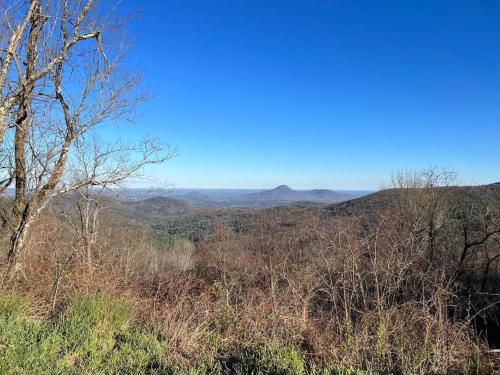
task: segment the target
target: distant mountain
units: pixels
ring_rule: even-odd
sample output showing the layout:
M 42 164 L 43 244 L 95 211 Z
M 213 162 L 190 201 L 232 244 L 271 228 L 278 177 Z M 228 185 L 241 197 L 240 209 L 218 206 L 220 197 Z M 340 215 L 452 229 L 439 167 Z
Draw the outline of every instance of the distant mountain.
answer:
M 143 215 L 176 215 L 188 213 L 192 211 L 193 209 L 192 205 L 185 201 L 178 199 L 160 196 L 153 197 L 137 201 L 127 202 L 130 206 Z
M 185 200 L 190 200 L 188 201 L 194 200 L 192 201 L 208 200 L 213 199 L 213 197 L 207 194 L 200 193 L 199 191 L 194 190 L 185 194 L 179 195 L 178 198 Z
M 368 194 L 370 192 L 364 191 L 355 191 L 337 192 L 326 189 L 318 189 L 306 191 L 294 190 L 285 185 L 281 185 L 273 189 L 269 190 L 245 189 L 188 189 L 184 188 L 165 193 L 169 194 L 169 198 L 185 202 L 197 208 L 222 207 L 228 208 L 230 207 L 239 208 L 260 208 L 293 203 L 332 203 L 344 201 Z M 137 200 L 142 196 L 138 193 L 133 192 L 126 195 Z
M 299 201 L 307 202 L 330 203 L 348 200 L 353 198 L 352 195 L 341 193 L 326 189 L 320 189 L 304 191 L 291 189 L 288 185 L 282 185 L 270 190 L 253 193 L 240 196 L 240 200 L 244 200 L 264 202 L 274 202 L 278 203 L 285 202 L 301 202 Z
M 331 190 L 325 189 L 317 189 L 306 192 L 315 200 L 327 202 L 336 202 L 348 200 L 354 198 L 354 196 L 350 194 L 336 192 Z
M 292 201 L 301 200 L 301 196 L 295 191 L 286 185 L 281 185 L 273 189 L 254 193 L 242 195 L 241 194 L 240 198 L 252 200 L 260 200 L 283 201 Z

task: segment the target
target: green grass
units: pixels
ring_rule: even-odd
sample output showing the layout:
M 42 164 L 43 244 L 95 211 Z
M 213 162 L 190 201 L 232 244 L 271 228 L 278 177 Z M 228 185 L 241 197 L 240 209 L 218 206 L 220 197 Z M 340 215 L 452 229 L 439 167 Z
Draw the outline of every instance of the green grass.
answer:
M 139 324 L 133 320 L 132 311 L 124 302 L 111 302 L 106 296 L 98 295 L 74 298 L 59 316 L 51 319 L 39 317 L 32 301 L 28 298 L 0 291 L 0 374 L 201 374 L 249 374 L 298 375 L 307 373 L 317 375 L 353 375 L 362 373 L 333 366 L 320 368 L 308 367 L 303 356 L 293 348 L 267 345 L 251 346 L 238 345 L 237 349 L 225 349 L 215 358 L 195 358 L 183 363 L 174 362 L 169 359 L 167 346 L 154 333 L 153 329 Z
M 94 374 L 115 373 L 127 373 L 134 374 L 145 373 L 154 368 L 162 352 L 162 346 L 155 336 L 130 324 L 131 312 L 123 303 L 108 303 L 104 296 L 92 296 L 73 300 L 64 313 L 57 319 L 50 320 L 33 318 L 30 306 L 27 300 L 14 295 L 2 294 L 0 300 L 0 374 L 73 374 L 90 373 Z

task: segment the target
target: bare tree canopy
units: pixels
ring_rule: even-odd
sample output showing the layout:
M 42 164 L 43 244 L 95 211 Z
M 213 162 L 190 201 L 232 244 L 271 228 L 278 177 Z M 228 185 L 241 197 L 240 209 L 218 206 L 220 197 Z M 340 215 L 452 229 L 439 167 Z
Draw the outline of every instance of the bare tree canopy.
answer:
M 11 215 L 3 213 L 3 220 L 11 231 L 7 266 L 8 274 L 16 265 L 32 220 L 56 195 L 87 186 L 111 186 L 141 173 L 146 164 L 163 162 L 173 155 L 155 139 L 146 139 L 136 144 L 125 144 L 118 141 L 104 146 L 92 132 L 96 127 L 120 120 L 133 120 L 135 105 L 145 98 L 138 90 L 139 74 L 125 70 L 124 58 L 126 47 L 124 32 L 125 21 L 116 21 L 114 9 L 118 3 L 68 0 L 20 0 L 16 1 L 1 1 L 0 44 L 0 192 L 4 192 L 13 185 L 15 189 L 14 207 Z

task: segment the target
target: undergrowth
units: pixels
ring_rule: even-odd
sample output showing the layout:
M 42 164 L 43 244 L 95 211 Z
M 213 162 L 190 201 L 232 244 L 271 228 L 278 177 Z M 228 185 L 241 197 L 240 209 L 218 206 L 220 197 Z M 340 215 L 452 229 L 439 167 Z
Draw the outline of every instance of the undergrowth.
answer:
M 28 297 L 6 292 L 0 292 L 0 374 L 7 374 L 256 374 L 296 375 L 303 374 L 326 375 L 355 375 L 363 372 L 331 365 L 320 367 L 308 363 L 300 352 L 293 348 L 274 345 L 242 345 L 236 348 L 223 350 L 214 358 L 193 358 L 182 361 L 169 360 L 168 351 L 161 338 L 151 326 L 134 318 L 131 308 L 123 301 L 112 301 L 104 295 L 94 295 L 73 298 L 61 312 L 50 317 L 38 312 L 34 300 Z

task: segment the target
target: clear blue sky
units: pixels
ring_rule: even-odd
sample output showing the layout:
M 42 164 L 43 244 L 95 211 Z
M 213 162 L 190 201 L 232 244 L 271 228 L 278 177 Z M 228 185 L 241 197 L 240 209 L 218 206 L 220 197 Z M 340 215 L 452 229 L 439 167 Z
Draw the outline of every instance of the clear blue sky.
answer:
M 122 11 L 142 8 L 140 19 L 132 21 L 129 33 L 137 40 L 129 55 L 129 64 L 140 66 L 144 74 L 144 85 L 156 95 L 141 107 L 142 117 L 133 128 L 124 128 L 121 135 L 132 138 L 148 134 L 157 136 L 177 147 L 180 155 L 168 163 L 149 171 L 156 181 L 171 181 L 178 187 L 266 188 L 285 183 L 296 188 L 376 189 L 396 169 L 425 167 L 435 165 L 456 170 L 463 183 L 487 183 L 500 180 L 500 1 L 433 1 L 235 0 L 213 0 L 151 1 L 125 0 Z

